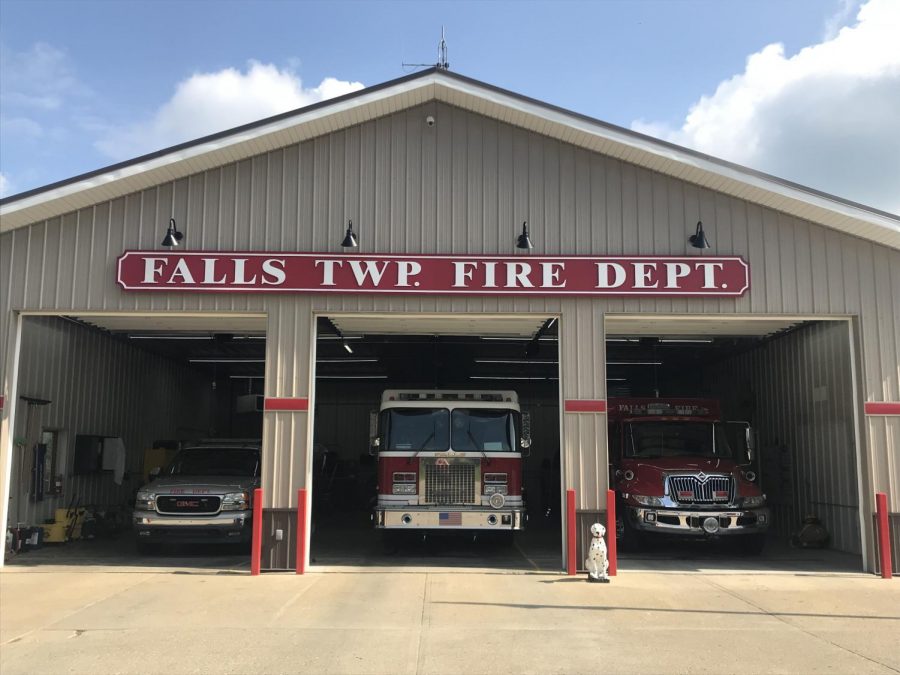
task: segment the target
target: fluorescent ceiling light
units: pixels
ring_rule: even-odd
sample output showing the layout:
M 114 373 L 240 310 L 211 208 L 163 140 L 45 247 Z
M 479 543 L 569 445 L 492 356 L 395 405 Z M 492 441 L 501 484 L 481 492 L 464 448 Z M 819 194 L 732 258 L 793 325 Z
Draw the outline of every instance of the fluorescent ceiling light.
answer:
M 215 339 L 211 336 L 187 335 L 173 335 L 151 334 L 146 334 L 142 335 L 128 335 L 128 339 L 138 339 L 171 340 L 205 340 L 209 341 Z
M 191 363 L 220 363 L 224 364 L 233 363 L 265 363 L 265 359 L 241 358 L 193 358 L 188 361 Z
M 608 366 L 622 366 L 645 365 L 662 365 L 662 361 L 634 361 L 632 362 L 607 362 Z
M 493 364 L 531 364 L 554 365 L 558 362 L 554 360 L 520 359 L 474 359 L 474 363 Z
M 374 358 L 343 358 L 339 357 L 335 358 L 329 357 L 324 357 L 316 359 L 317 363 L 376 363 L 380 359 Z
M 334 379 L 338 380 L 345 379 L 350 380 L 387 379 L 388 375 L 317 375 L 315 379 Z
M 229 379 L 247 379 L 254 380 L 258 379 L 260 380 L 264 379 L 264 376 L 246 375 L 231 375 Z
M 558 380 L 558 377 L 538 377 L 516 376 L 470 376 L 469 379 L 476 380 L 519 380 L 542 381 Z
M 659 341 L 662 343 L 711 343 L 714 341 L 711 339 L 660 339 Z

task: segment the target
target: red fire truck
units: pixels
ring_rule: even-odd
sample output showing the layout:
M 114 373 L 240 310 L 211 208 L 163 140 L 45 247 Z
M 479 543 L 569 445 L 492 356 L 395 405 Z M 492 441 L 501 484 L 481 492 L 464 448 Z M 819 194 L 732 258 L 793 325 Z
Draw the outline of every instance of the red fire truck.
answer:
M 752 431 L 746 422 L 722 422 L 718 401 L 705 399 L 611 398 L 608 405 L 610 478 L 617 495 L 617 533 L 623 547 L 637 548 L 648 534 L 666 534 L 682 537 L 733 538 L 748 554 L 761 552 L 771 517 L 757 475 L 752 468 L 753 452 Z
M 443 531 L 464 530 L 511 532 L 524 529 L 525 515 L 523 499 L 523 458 L 531 444 L 529 415 L 520 411 L 517 394 L 510 391 L 422 390 L 388 390 L 383 393 L 380 411 L 373 414 L 370 431 L 373 453 L 377 453 L 378 491 L 374 520 L 376 527 L 385 530 Z

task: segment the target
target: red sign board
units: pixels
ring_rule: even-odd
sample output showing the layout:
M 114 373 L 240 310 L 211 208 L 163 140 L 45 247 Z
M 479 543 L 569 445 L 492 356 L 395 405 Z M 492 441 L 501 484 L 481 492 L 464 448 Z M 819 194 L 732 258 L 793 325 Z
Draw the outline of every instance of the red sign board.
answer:
M 737 256 L 544 256 L 352 255 L 320 253 L 245 252 L 179 252 L 127 251 L 118 260 L 118 284 L 125 290 L 143 291 L 339 293 L 385 293 L 473 295 L 666 296 L 741 296 L 749 287 L 749 265 Z

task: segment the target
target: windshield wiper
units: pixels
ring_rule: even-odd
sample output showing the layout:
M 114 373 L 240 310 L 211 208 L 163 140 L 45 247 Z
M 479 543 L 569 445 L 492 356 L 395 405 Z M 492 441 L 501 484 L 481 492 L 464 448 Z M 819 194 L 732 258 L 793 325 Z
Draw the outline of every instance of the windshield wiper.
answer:
M 421 452 L 425 450 L 425 446 L 435 437 L 436 431 L 437 430 L 433 430 L 429 436 L 423 441 L 412 457 L 408 458 L 408 464 L 411 464 L 413 460 L 417 458 Z

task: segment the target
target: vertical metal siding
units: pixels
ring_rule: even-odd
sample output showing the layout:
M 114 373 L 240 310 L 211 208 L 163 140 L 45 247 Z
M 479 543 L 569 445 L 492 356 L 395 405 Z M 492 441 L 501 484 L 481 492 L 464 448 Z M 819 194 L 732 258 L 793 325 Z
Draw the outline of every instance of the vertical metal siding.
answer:
M 606 312 L 734 314 L 783 312 L 859 315 L 863 387 L 867 400 L 900 400 L 900 317 L 897 290 L 900 286 L 900 253 L 772 210 L 432 100 L 403 111 L 42 222 L 0 235 L 0 270 L 4 286 L 0 302 L 0 350 L 4 379 L 10 368 L 12 311 L 17 309 L 74 310 L 268 312 L 271 335 L 266 395 L 308 394 L 308 364 L 310 310 L 402 312 L 525 312 L 563 314 L 564 337 L 562 387 L 566 398 L 605 398 L 601 317 Z M 360 236 L 360 252 L 510 254 L 522 221 L 528 221 L 536 253 L 703 255 L 686 243 L 701 218 L 715 253 L 742 255 L 751 264 L 753 288 L 740 299 L 612 298 L 608 299 L 357 297 L 274 298 L 250 294 L 208 294 L 123 293 L 114 282 L 115 259 L 124 248 L 157 249 L 170 215 L 176 218 L 190 248 L 337 251 L 349 217 Z M 284 504 L 301 478 L 274 472 L 276 465 L 296 472 L 305 449 L 304 416 L 269 413 L 266 434 L 273 460 L 266 482 Z M 880 429 L 895 422 L 870 419 L 866 427 L 875 485 L 890 491 L 893 511 L 900 511 L 897 436 Z M 592 461 L 581 456 L 604 445 L 603 434 L 567 419 L 566 428 L 579 427 L 577 446 L 565 441 L 575 466 Z M 584 483 L 586 494 L 597 494 L 602 486 Z M 436 127 L 425 126 L 425 114 L 435 115 Z
M 719 395 L 735 411 L 753 409 L 753 422 L 759 437 L 763 487 L 770 496 L 775 528 L 785 538 L 797 531 L 806 515 L 816 514 L 831 532 L 831 546 L 843 551 L 861 554 L 853 391 L 851 376 L 849 333 L 845 322 L 822 322 L 798 330 L 724 363 L 706 374 L 721 390 Z

